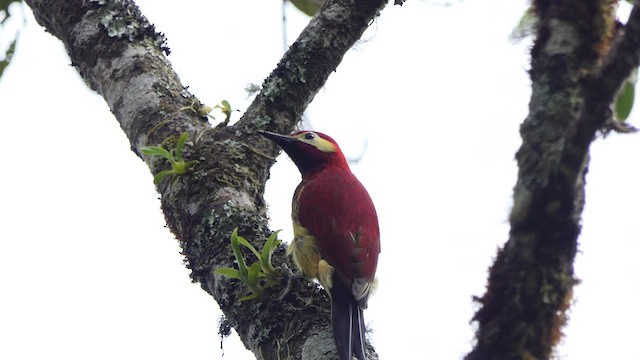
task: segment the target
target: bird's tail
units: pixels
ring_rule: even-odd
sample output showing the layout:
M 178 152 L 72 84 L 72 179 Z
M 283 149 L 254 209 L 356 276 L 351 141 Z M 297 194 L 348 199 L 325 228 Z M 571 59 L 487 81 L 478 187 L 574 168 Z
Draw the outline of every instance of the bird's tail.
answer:
M 331 289 L 332 297 L 332 321 L 334 338 L 340 360 L 351 360 L 354 354 L 358 360 L 365 360 L 364 339 L 365 329 L 364 325 L 363 310 L 355 299 L 345 284 L 334 276 L 333 285 Z

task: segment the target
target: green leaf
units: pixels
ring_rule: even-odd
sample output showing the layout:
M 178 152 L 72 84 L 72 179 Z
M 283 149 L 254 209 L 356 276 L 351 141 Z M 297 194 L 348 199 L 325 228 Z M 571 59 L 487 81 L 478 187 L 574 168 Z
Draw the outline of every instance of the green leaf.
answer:
M 241 278 L 239 271 L 237 269 L 224 267 L 225 268 L 217 268 L 214 272 L 214 273 L 225 276 L 231 278 L 242 280 L 242 276 Z
M 290 0 L 291 3 L 299 10 L 305 14 L 309 16 L 313 16 L 318 10 L 324 1 L 325 0 Z
M 272 255 L 274 251 L 281 242 L 282 241 L 277 238 L 278 234 L 281 230 L 277 230 L 271 234 L 265 243 L 261 256 L 261 260 L 262 268 L 264 272 L 270 274 L 275 269 L 271 263 Z
M 259 259 L 260 259 L 261 255 L 247 240 L 241 237 L 238 237 L 238 242 L 242 245 L 246 247 Z
M 182 157 L 182 149 L 184 145 L 189 137 L 189 133 L 187 132 L 183 132 L 185 133 L 182 133 L 178 140 L 177 144 L 176 149 L 175 148 L 177 162 L 184 162 L 183 158 Z
M 187 172 L 186 167 L 186 163 L 183 161 L 178 161 L 172 164 L 173 168 L 173 172 L 178 175 L 181 175 L 186 173 Z
M 621 90 L 616 97 L 614 105 L 615 115 L 616 120 L 621 121 L 625 121 L 629 116 L 633 107 L 635 95 L 635 83 L 631 81 L 627 80 L 624 84 Z
M 211 112 L 214 109 L 211 107 L 206 105 L 202 105 L 198 113 L 202 116 L 208 116 Z
M 221 109 L 219 110 L 227 116 L 228 116 L 231 114 L 232 110 L 230 103 L 226 100 L 222 100 L 220 104 L 218 104 L 213 108 Z
M 154 176 L 154 184 L 156 184 L 156 185 L 166 176 L 174 173 L 174 170 L 172 169 L 168 169 L 166 170 L 160 171 L 159 173 Z
M 140 148 L 141 152 L 146 155 L 150 155 L 161 156 L 168 159 L 172 157 L 169 151 L 161 147 L 155 146 L 151 146 L 147 147 L 144 147 Z
M 226 100 L 222 100 L 221 103 L 223 106 L 223 110 L 228 113 L 232 112 L 232 109 L 230 103 Z
M 240 303 L 241 302 L 249 300 L 252 300 L 257 298 L 258 294 L 254 293 L 253 293 L 239 299 Z
M 257 293 L 261 292 L 258 286 L 258 275 L 260 274 L 261 270 L 261 265 L 259 262 L 255 262 L 248 268 L 248 272 L 247 276 L 248 280 L 247 284 L 252 291 Z
M 192 160 L 185 162 L 185 167 L 186 171 L 192 171 L 195 166 L 195 165 L 199 164 L 199 161 L 197 160 Z
M 615 108 L 616 119 L 620 121 L 625 121 L 630 114 L 633 107 L 634 100 L 635 96 L 635 86 L 628 82 L 626 82 L 621 92 L 616 99 Z
M 245 240 L 237 234 L 237 228 L 232 232 L 231 239 L 231 244 L 232 250 L 237 261 L 239 269 L 241 276 L 246 277 L 247 273 L 247 267 L 245 262 L 242 256 L 239 243 L 240 239 Z M 242 279 L 246 281 L 245 277 Z

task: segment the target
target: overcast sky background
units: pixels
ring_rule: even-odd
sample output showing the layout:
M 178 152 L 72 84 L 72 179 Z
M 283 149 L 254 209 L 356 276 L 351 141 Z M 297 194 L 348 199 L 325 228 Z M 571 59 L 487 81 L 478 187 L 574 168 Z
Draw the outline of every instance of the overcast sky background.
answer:
M 475 309 L 470 296 L 483 294 L 487 271 L 498 248 L 508 238 L 508 215 L 517 171 L 514 154 L 520 143 L 518 127 L 527 114 L 531 86 L 527 75 L 529 42 L 512 45 L 507 37 L 528 5 L 521 0 L 466 1 L 447 6 L 411 0 L 402 7 L 388 6 L 351 51 L 307 110 L 307 127 L 332 135 L 349 158 L 365 155 L 352 169 L 369 190 L 379 213 L 382 247 L 378 273 L 380 285 L 365 314 L 380 359 L 460 359 L 471 347 L 474 328 L 469 322 Z M 28 14 L 13 62 L 0 81 L 0 130 L 4 155 L 0 183 L 0 359 L 132 359 L 137 358 L 252 359 L 235 334 L 225 341 L 222 351 L 216 333 L 221 310 L 198 285 L 190 282 L 177 242 L 165 227 L 152 177 L 144 163 L 129 150 L 129 144 L 103 100 L 85 86 L 70 63 L 61 43 L 43 31 Z M 637 135 L 614 135 L 594 142 L 576 273 L 583 282 L 576 289 L 567 335 L 557 353 L 559 359 L 640 359 L 636 347 L 639 312 L 638 216 L 640 168 L 637 158 L 640 148 Z M 250 101 L 243 89 L 249 83 L 261 84 L 283 54 L 281 2 L 274 0 L 251 0 L 220 2 L 138 0 L 143 13 L 167 36 L 172 52 L 170 59 L 181 80 L 202 101 L 212 106 L 224 99 L 243 111 Z M 300 178 L 294 164 L 283 154 L 273 169 L 266 195 L 274 229 L 284 229 L 282 238 L 291 239 L 290 198 Z M 287 7 L 288 40 L 292 42 L 309 19 Z M 639 127 L 638 111 L 632 113 L 630 122 Z

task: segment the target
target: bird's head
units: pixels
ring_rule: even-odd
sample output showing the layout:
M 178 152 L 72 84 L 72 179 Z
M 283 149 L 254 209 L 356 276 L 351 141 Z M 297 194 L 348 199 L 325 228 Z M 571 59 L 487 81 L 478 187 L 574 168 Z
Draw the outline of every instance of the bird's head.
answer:
M 304 176 L 328 166 L 333 166 L 341 168 L 349 168 L 345 158 L 336 142 L 329 136 L 319 132 L 303 130 L 287 135 L 264 131 L 258 131 L 262 135 L 274 142 L 286 152 L 296 165 L 302 174 Z

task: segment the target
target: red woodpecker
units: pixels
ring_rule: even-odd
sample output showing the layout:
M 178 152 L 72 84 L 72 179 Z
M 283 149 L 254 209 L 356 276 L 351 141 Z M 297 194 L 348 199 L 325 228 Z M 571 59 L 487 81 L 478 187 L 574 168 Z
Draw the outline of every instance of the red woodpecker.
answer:
M 359 360 L 365 360 L 363 309 L 367 309 L 367 302 L 376 285 L 375 275 L 380 247 L 379 229 L 376 211 L 368 192 L 352 173 L 337 143 L 330 137 L 319 132 L 299 131 L 288 136 L 270 132 L 259 132 L 264 136 L 281 147 L 296 164 L 302 175 L 302 180 L 295 191 L 292 204 L 292 214 L 294 237 L 288 249 L 298 267 L 307 278 L 317 278 L 332 299 L 332 323 L 335 342 L 340 360 L 351 360 L 354 354 Z

